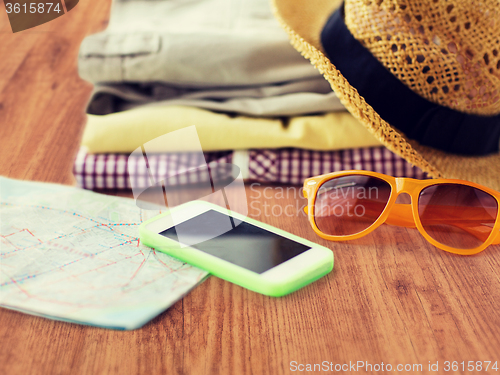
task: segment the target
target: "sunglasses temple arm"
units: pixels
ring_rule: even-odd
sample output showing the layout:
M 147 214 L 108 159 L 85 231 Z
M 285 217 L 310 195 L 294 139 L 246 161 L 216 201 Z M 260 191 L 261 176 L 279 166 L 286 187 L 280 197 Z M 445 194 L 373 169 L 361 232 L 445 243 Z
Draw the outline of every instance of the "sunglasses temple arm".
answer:
M 415 228 L 416 226 L 413 218 L 411 206 L 410 204 L 394 204 L 385 223 L 391 225 L 407 227 L 411 228 Z M 470 233 L 478 238 L 483 239 L 481 231 L 474 230 L 474 228 L 466 225 L 458 225 L 458 223 L 455 223 L 456 226 Z M 492 244 L 500 244 L 500 233 L 499 231 Z

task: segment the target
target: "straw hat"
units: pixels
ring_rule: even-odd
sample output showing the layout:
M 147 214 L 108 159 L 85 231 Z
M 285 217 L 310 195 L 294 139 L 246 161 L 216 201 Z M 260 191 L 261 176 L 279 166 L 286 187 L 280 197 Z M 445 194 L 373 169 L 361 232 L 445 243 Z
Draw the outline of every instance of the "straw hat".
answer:
M 389 149 L 435 177 L 468 179 L 500 191 L 500 2 L 496 0 L 467 1 L 463 0 L 345 0 L 344 4 L 337 0 L 273 0 L 275 15 L 289 35 L 293 46 L 314 64 L 327 80 L 348 110 L 356 117 Z

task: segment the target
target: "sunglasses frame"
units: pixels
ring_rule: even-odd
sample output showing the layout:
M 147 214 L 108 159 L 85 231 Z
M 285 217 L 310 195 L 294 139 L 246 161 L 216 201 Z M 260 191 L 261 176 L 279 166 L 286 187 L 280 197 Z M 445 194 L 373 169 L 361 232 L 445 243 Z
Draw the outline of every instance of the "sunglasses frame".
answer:
M 436 179 L 420 180 L 409 178 L 399 178 L 375 172 L 358 170 L 349 170 L 321 175 L 306 179 L 303 185 L 303 194 L 308 200 L 308 205 L 303 209 L 308 215 L 309 222 L 316 234 L 325 239 L 335 241 L 346 241 L 360 238 L 370 233 L 381 225 L 387 221 L 388 224 L 410 227 L 416 227 L 420 233 L 429 243 L 442 250 L 456 254 L 469 255 L 479 253 L 493 243 L 500 243 L 500 193 L 494 190 L 472 182 L 455 179 Z M 422 190 L 427 187 L 440 184 L 455 184 L 469 186 L 478 189 L 491 195 L 497 201 L 497 214 L 494 225 L 489 236 L 483 244 L 473 249 L 459 249 L 448 246 L 441 243 L 432 238 L 425 230 L 421 222 L 418 212 L 418 202 L 419 196 Z M 383 211 L 374 223 L 362 231 L 351 235 L 342 236 L 330 235 L 324 233 L 316 226 L 314 211 L 317 193 L 321 186 L 326 182 L 335 178 L 342 177 L 351 175 L 357 175 L 375 177 L 387 182 L 391 188 L 389 199 Z M 403 219 L 399 218 L 388 220 L 391 212 L 395 206 L 400 205 L 395 203 L 398 197 L 402 193 L 407 193 L 411 198 L 411 204 L 401 204 L 401 206 L 411 206 L 411 210 L 413 218 L 413 223 Z

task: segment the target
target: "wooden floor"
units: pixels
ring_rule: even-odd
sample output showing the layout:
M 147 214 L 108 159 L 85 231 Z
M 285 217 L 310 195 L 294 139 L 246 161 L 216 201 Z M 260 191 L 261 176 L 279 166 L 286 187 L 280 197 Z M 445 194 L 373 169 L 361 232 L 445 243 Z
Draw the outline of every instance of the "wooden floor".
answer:
M 300 291 L 279 299 L 265 297 L 216 278 L 210 278 L 167 311 L 142 328 L 131 332 L 121 332 L 52 321 L 0 308 L 0 374 L 97 374 L 102 373 L 125 374 L 195 374 L 216 373 L 239 374 L 273 374 L 290 373 L 301 364 L 320 364 L 326 362 L 343 366 L 344 373 L 353 372 L 348 363 L 367 362 L 372 365 L 411 366 L 422 364 L 423 373 L 429 373 L 429 363 L 438 365 L 440 374 L 446 369 L 445 361 L 457 361 L 461 373 L 497 373 L 497 371 L 477 371 L 462 371 L 462 360 L 466 369 L 469 361 L 500 361 L 500 247 L 491 247 L 476 256 L 457 256 L 439 250 L 426 243 L 416 230 L 385 226 L 361 240 L 347 243 L 331 243 L 317 238 L 300 212 L 291 216 L 272 216 L 272 205 L 305 204 L 289 190 L 288 196 L 275 186 L 265 191 L 270 198 L 263 197 L 263 187 L 248 186 L 252 217 L 331 248 L 335 255 L 335 267 L 332 273 Z M 109 14 L 110 1 L 84 0 L 67 15 L 34 29 L 12 34 L 2 1 L 0 4 L 0 175 L 29 180 L 73 183 L 71 168 L 85 122 L 84 109 L 92 87 L 78 78 L 76 67 L 77 53 L 82 37 L 105 28 Z

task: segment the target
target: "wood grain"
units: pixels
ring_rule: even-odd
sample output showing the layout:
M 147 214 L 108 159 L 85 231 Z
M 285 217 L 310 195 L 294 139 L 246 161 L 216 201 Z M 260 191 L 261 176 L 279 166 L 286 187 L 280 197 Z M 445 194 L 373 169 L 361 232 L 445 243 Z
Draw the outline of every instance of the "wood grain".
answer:
M 441 374 L 445 361 L 500 361 L 500 247 L 491 247 L 476 256 L 458 256 L 441 251 L 428 244 L 415 230 L 384 225 L 372 234 L 359 240 L 343 243 L 328 242 L 316 237 L 301 210 L 305 200 L 297 195 L 299 190 L 248 184 L 250 216 L 331 248 L 335 255 L 335 267 L 332 273 L 300 291 L 279 299 L 262 296 L 216 278 L 211 277 L 167 311 L 142 328 L 131 332 L 121 332 L 52 321 L 0 308 L 0 374 L 92 374 L 105 373 L 128 374 L 157 373 L 180 374 L 279 374 L 291 372 L 290 362 L 317 364 L 326 361 L 336 364 L 364 361 L 374 364 L 422 364 L 426 374 L 429 362 L 439 361 Z M 12 34 L 3 5 L 0 12 L 0 175 L 30 180 L 72 183 L 71 166 L 79 144 L 85 120 L 84 109 L 92 87 L 77 76 L 76 57 L 82 37 L 106 27 L 110 1 L 83 0 L 67 15 L 34 29 Z M 277 212 L 288 206 L 284 215 Z

